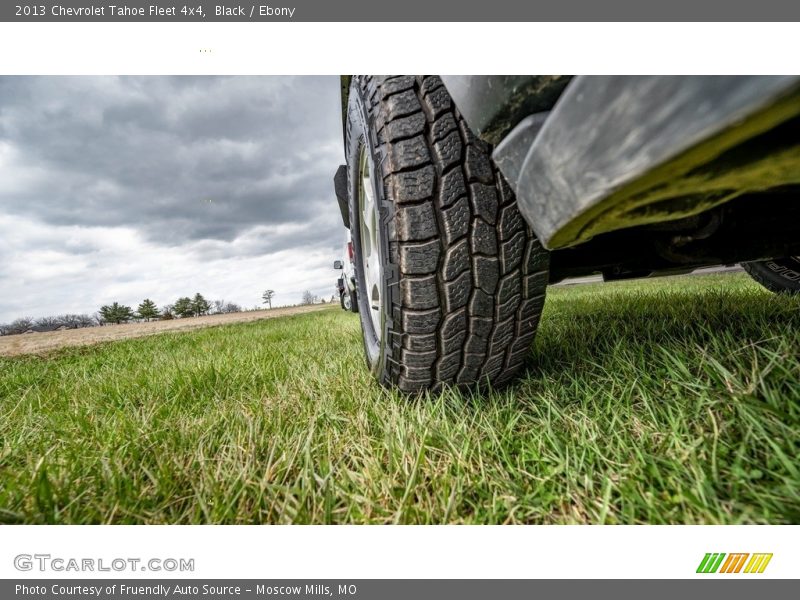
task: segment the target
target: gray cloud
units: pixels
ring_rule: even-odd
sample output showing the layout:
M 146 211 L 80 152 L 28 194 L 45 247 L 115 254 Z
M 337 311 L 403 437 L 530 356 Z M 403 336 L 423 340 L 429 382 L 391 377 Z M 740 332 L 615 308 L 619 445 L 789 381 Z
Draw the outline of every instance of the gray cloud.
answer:
M 41 270 L 33 261 L 73 262 L 91 270 L 106 269 L 111 281 L 135 282 L 135 272 L 114 275 L 108 245 L 116 230 L 126 232 L 130 253 L 142 252 L 156 258 L 170 252 L 190 262 L 238 263 L 242 260 L 290 253 L 295 271 L 315 262 L 308 257 L 334 256 L 344 236 L 332 191 L 332 176 L 342 157 L 338 79 L 329 77 L 0 77 L 0 225 L 14 223 L 19 234 L 0 242 L 0 289 L 12 289 L 26 297 L 13 300 L 0 297 L 0 320 L 13 318 L 23 304 L 32 313 L 61 310 L 52 300 L 42 301 L 38 295 L 48 293 L 48 281 L 24 276 Z M 78 280 L 64 289 L 85 302 L 103 290 L 85 290 Z M 147 266 L 149 279 L 160 270 L 159 264 Z M 289 266 L 274 259 L 271 266 L 276 272 Z M 321 291 L 332 287 L 324 278 L 315 286 Z M 198 289 L 203 288 L 203 273 L 194 273 Z M 319 276 L 334 280 L 332 272 L 319 270 Z M 258 299 L 232 298 L 248 305 Z M 54 270 L 51 282 L 60 277 Z

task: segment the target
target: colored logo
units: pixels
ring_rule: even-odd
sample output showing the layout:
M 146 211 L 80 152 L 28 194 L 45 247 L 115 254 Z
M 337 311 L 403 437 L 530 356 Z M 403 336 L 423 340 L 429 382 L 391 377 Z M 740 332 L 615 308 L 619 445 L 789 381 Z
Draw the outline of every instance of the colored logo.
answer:
M 763 573 L 773 556 L 773 553 L 756 553 L 752 554 L 746 553 L 706 553 L 696 570 L 697 573 L 724 573 L 728 574 L 737 573 Z

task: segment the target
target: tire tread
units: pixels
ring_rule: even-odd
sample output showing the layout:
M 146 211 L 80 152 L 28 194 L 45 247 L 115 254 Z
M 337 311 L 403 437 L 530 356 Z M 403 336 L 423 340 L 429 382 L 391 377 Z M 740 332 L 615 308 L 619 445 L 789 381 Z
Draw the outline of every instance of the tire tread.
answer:
M 548 275 L 548 255 L 522 219 L 509 186 L 490 160 L 490 147 L 474 135 L 456 109 L 439 77 L 354 77 L 363 97 L 369 100 L 370 119 L 377 125 L 377 154 L 381 160 L 385 196 L 390 202 L 389 246 L 395 249 L 396 264 L 386 266 L 396 270 L 388 335 L 393 342 L 388 351 L 384 384 L 392 384 L 409 393 L 450 385 L 469 387 L 477 383 L 499 384 L 509 380 L 524 365 L 542 308 Z

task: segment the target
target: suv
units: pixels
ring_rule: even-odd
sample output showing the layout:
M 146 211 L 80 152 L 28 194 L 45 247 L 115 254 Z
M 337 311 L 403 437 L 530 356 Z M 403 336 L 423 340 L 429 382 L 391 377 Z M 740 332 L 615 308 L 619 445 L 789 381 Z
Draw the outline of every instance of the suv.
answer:
M 546 285 L 568 278 L 598 273 L 608 280 L 687 272 L 698 267 L 741 262 L 751 276 L 774 292 L 800 291 L 800 149 L 800 77 L 536 76 L 343 76 L 342 101 L 346 161 L 333 178 L 343 220 L 352 235 L 357 291 L 367 362 L 378 381 L 411 393 L 450 385 L 501 384 L 514 378 L 528 354 L 544 303 Z
M 358 312 L 358 308 L 355 273 L 354 270 L 354 251 L 352 241 L 348 239 L 344 246 L 343 260 L 334 261 L 334 269 L 342 270 L 342 275 L 338 278 L 336 288 L 339 296 L 341 308 L 351 312 Z

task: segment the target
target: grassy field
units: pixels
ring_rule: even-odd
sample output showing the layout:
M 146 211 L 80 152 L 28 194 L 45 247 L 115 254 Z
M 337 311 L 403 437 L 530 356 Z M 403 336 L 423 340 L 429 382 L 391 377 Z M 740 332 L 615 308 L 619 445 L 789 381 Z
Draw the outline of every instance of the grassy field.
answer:
M 50 523 L 800 523 L 800 299 L 771 296 L 741 275 L 713 275 L 551 289 L 527 375 L 512 387 L 473 397 L 452 392 L 412 400 L 378 388 L 364 369 L 357 316 L 335 309 L 299 316 L 128 340 L 38 357 L 0 358 L 0 522 Z

